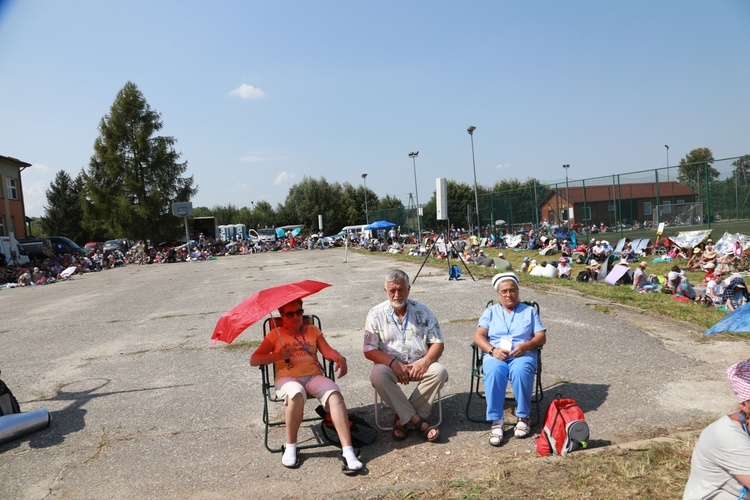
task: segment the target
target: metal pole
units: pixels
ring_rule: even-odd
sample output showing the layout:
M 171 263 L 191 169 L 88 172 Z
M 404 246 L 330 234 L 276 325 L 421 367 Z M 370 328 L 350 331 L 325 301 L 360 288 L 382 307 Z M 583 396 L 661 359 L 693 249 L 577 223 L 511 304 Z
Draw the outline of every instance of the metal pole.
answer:
M 738 168 L 736 168 L 735 171 L 735 188 L 736 208 L 736 213 L 737 219 L 739 222 L 739 211 L 738 190 Z
M 570 218 L 570 212 L 569 207 L 570 209 L 569 187 L 568 174 L 568 170 L 571 166 L 568 164 L 564 164 L 563 167 L 565 169 L 566 179 L 566 199 L 568 206 L 567 205 L 568 215 L 568 228 L 569 230 L 571 225 Z
M 416 211 L 418 226 L 418 236 L 421 240 L 421 221 L 419 212 L 420 206 L 419 208 L 418 188 L 417 184 L 416 165 L 416 157 L 418 157 L 419 151 L 414 152 L 410 152 L 408 156 L 412 158 L 413 162 L 414 179 L 415 185 L 416 207 Z
M 366 222 L 369 226 L 369 212 L 368 208 L 367 195 L 366 178 L 368 174 L 365 172 L 362 176 L 364 184 L 365 196 L 365 204 L 366 218 Z
M 471 138 L 472 158 L 474 181 L 475 204 L 476 218 L 476 225 L 478 228 L 481 222 L 479 214 L 477 182 L 475 162 L 475 158 L 473 138 L 473 133 L 476 127 L 472 126 L 468 126 L 467 131 Z M 480 234 L 481 236 L 481 229 Z
M 665 144 L 664 146 L 666 149 L 667 168 L 667 179 L 668 183 L 670 181 L 669 172 L 669 145 L 667 145 Z

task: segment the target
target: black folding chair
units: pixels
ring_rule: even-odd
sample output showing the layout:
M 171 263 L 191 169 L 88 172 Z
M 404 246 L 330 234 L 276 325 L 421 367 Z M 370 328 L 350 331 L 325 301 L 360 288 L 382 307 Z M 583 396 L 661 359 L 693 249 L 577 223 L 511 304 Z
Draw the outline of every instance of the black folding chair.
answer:
M 483 400 L 486 399 L 483 388 L 483 372 L 482 368 L 484 352 L 473 342 L 471 343 L 472 351 L 471 385 L 465 412 L 467 420 L 477 423 L 487 423 L 486 416 L 478 417 L 471 416 L 471 406 L 472 398 L 476 396 Z M 535 376 L 535 387 L 531 402 L 536 409 L 535 413 L 536 417 L 532 416 L 531 423 L 532 427 L 538 423 L 541 415 L 540 404 L 544 396 L 541 378 L 542 374 L 542 347 L 537 347 L 537 353 L 538 357 L 537 368 Z M 505 402 L 517 407 L 515 396 L 506 396 Z M 523 301 L 523 303 L 534 307 L 539 314 L 540 308 L 538 303 L 533 301 Z M 495 303 L 491 299 L 485 307 L 489 307 Z
M 285 401 L 281 398 L 277 397 L 275 387 L 275 366 L 273 363 L 268 365 L 262 365 L 259 367 L 262 375 L 262 389 L 264 398 L 263 421 L 265 427 L 264 444 L 267 450 L 273 453 L 283 452 L 283 447 L 272 448 L 269 444 L 269 432 L 271 428 L 285 425 L 284 419 L 273 421 L 270 420 L 269 411 L 269 403 L 279 403 Z M 270 317 L 265 320 L 263 324 L 263 332 L 264 336 L 275 328 L 282 325 L 281 317 Z M 334 363 L 330 360 L 326 360 L 321 357 L 325 376 L 335 381 Z M 317 315 L 305 315 L 303 318 L 303 324 L 315 326 L 322 330 L 320 319 Z M 331 443 L 317 439 L 316 442 L 298 445 L 297 449 L 307 449 L 327 446 L 331 446 Z M 319 415 L 314 417 L 304 418 L 302 422 L 311 422 L 323 420 Z

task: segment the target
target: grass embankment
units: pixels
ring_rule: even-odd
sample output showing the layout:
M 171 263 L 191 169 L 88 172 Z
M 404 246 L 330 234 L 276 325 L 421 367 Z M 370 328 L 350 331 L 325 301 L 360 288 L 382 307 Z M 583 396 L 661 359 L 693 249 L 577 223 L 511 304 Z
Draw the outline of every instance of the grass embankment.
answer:
M 406 493 L 402 491 L 390 497 L 395 498 L 502 498 L 515 499 L 538 498 L 632 498 L 667 499 L 680 498 L 690 471 L 690 460 L 695 441 L 694 437 L 667 442 L 655 443 L 645 449 L 632 450 L 610 449 L 595 453 L 574 453 L 564 458 L 557 457 L 537 460 L 510 461 L 506 464 L 494 465 L 488 469 L 484 479 L 451 479 L 428 491 Z
M 541 289 L 564 291 L 568 289 L 614 303 L 634 307 L 682 321 L 692 323 L 707 330 L 728 313 L 700 304 L 675 301 L 671 295 L 663 293 L 653 293 L 643 294 L 636 292 L 629 286 L 612 286 L 605 283 L 586 283 L 565 279 L 554 279 L 520 274 L 521 285 Z M 551 257 L 539 256 L 538 251 L 503 249 L 504 256 L 515 268 L 519 270 L 525 256 L 538 261 L 558 259 L 560 254 Z M 675 260 L 671 262 L 652 264 L 653 256 L 645 259 L 648 263 L 647 274 L 657 274 L 662 281 L 673 265 L 682 266 L 688 261 L 684 260 Z M 467 264 L 475 278 L 490 278 L 497 272 L 493 269 Z M 425 258 L 405 255 L 384 254 L 399 260 L 414 262 L 421 262 Z M 447 278 L 448 261 L 429 258 L 427 264 L 431 266 L 445 269 Z M 693 285 L 700 285 L 704 275 L 702 272 L 687 272 L 688 277 Z M 584 265 L 572 263 L 572 276 L 576 276 L 578 272 L 585 269 Z M 484 249 L 489 257 L 495 257 L 499 251 L 495 249 Z M 453 259 L 451 263 L 464 267 L 459 260 Z M 470 279 L 462 268 L 464 272 L 462 278 Z M 631 269 L 635 270 L 636 264 L 631 264 Z M 487 296 L 493 296 L 490 288 Z

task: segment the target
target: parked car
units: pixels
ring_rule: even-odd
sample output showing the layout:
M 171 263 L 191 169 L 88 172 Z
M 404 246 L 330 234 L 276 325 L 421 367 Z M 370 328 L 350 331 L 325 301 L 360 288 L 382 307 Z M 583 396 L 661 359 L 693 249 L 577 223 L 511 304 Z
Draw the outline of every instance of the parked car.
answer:
M 47 238 L 51 243 L 53 252 L 57 255 L 69 254 L 86 256 L 87 252 L 67 237 L 57 236 Z
M 104 242 L 89 242 L 84 245 L 84 249 L 87 253 L 88 255 L 92 255 L 95 251 L 99 251 L 99 250 L 103 251 Z
M 127 239 L 117 239 L 115 240 L 109 240 L 104 243 L 103 248 L 104 253 L 111 252 L 118 248 L 123 254 L 127 252 L 130 248 L 130 245 Z

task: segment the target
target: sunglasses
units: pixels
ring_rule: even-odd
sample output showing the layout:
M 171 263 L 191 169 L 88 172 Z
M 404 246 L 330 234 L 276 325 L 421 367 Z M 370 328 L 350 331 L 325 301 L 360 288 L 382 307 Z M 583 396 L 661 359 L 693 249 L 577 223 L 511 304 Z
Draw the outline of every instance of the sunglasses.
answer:
M 282 317 L 283 316 L 289 319 L 294 318 L 295 315 L 299 317 L 303 316 L 304 312 L 304 309 L 297 309 L 299 310 L 280 313 Z

